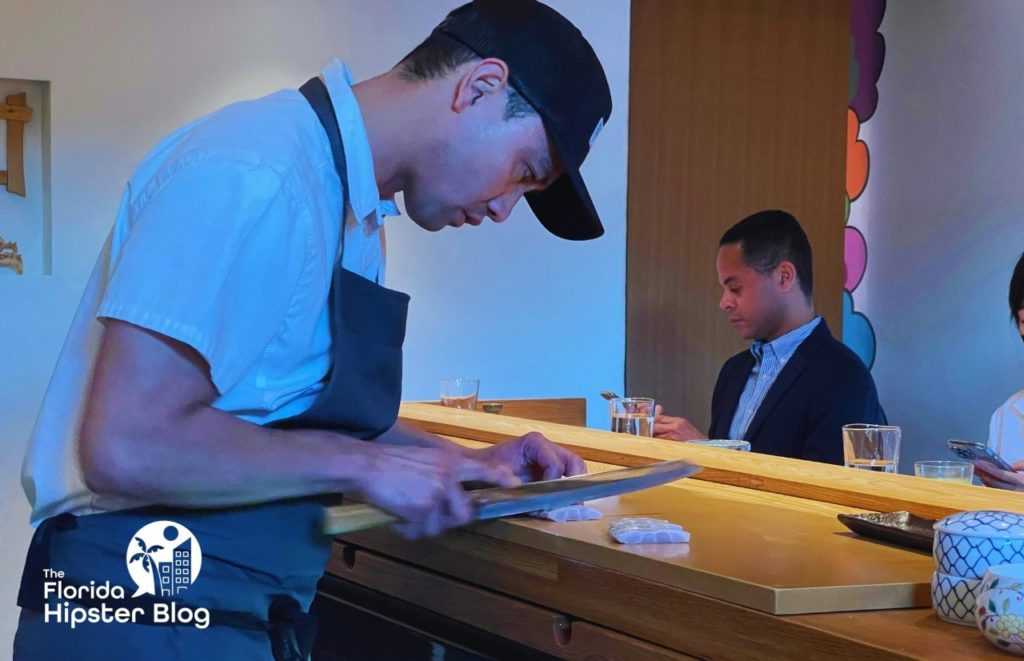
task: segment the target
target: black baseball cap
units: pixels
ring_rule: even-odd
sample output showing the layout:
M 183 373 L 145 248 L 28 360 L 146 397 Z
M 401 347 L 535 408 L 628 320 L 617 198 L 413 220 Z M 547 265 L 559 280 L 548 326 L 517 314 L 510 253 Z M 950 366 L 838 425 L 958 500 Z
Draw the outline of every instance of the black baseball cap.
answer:
M 452 11 L 434 31 L 459 42 L 482 57 L 496 57 L 508 63 L 511 83 L 539 114 L 564 168 L 564 173 L 545 190 L 525 194 L 528 203 L 543 226 L 558 237 L 573 240 L 587 240 L 601 236 L 604 230 L 579 170 L 595 139 L 609 119 L 612 108 L 611 94 L 603 68 L 592 48 L 577 28 L 558 12 L 537 0 L 475 0 Z

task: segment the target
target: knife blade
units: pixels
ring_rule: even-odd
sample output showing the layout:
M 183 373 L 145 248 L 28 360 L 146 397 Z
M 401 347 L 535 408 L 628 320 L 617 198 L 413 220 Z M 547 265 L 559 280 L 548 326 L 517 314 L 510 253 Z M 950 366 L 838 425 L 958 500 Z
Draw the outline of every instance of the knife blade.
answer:
M 571 505 L 585 500 L 599 498 L 637 491 L 694 475 L 700 471 L 700 467 L 682 460 L 660 462 L 644 466 L 619 469 L 552 480 L 533 482 L 514 487 L 500 487 L 471 491 L 468 496 L 477 521 Z M 349 533 L 402 521 L 398 517 L 371 505 L 360 504 L 324 507 L 324 533 L 332 535 Z

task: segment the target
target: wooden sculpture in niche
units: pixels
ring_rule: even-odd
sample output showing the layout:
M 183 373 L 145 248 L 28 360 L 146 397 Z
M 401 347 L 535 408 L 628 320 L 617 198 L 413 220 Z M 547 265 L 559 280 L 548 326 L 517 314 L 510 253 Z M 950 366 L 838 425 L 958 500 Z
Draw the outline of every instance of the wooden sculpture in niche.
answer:
M 7 171 L 0 171 L 0 185 L 6 185 L 7 191 L 24 197 L 26 193 L 24 174 L 24 125 L 31 119 L 32 109 L 26 106 L 26 93 L 19 93 L 5 97 L 4 103 L 0 104 L 0 120 L 6 120 L 7 132 Z
M 16 242 L 5 242 L 0 236 L 0 267 L 12 268 L 18 275 L 22 275 L 24 267 L 22 256 L 18 253 L 18 247 Z

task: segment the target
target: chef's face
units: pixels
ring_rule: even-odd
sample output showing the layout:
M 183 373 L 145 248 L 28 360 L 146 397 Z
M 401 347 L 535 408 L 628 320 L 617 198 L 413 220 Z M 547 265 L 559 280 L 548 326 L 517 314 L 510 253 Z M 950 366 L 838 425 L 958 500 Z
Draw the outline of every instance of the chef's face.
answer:
M 508 85 L 503 81 L 483 87 L 473 87 L 471 82 L 467 89 L 465 102 L 461 102 L 457 93 L 452 113 L 446 118 L 438 140 L 415 162 L 409 172 L 404 188 L 405 207 L 410 217 L 423 228 L 435 232 L 447 226 L 480 225 L 486 217 L 496 222 L 504 222 L 524 193 L 546 189 L 562 172 L 555 158 L 543 123 L 538 115 L 531 113 L 521 117 L 505 118 Z
M 1024 300 L 1021 303 L 1021 308 L 1017 310 L 1017 315 L 1018 329 L 1023 341 L 1024 339 Z

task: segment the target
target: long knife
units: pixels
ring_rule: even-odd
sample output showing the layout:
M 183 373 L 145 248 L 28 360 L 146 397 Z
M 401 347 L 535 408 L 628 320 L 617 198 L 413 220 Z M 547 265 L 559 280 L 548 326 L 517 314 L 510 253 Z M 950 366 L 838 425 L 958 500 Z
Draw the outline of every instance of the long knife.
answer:
M 572 505 L 586 500 L 622 494 L 660 485 L 697 474 L 702 468 L 682 460 L 672 460 L 640 467 L 626 468 L 559 479 L 528 483 L 515 487 L 500 487 L 470 491 L 468 496 L 477 521 Z M 324 508 L 324 533 L 332 535 L 349 533 L 398 522 L 402 519 L 371 505 L 359 504 L 328 507 Z

